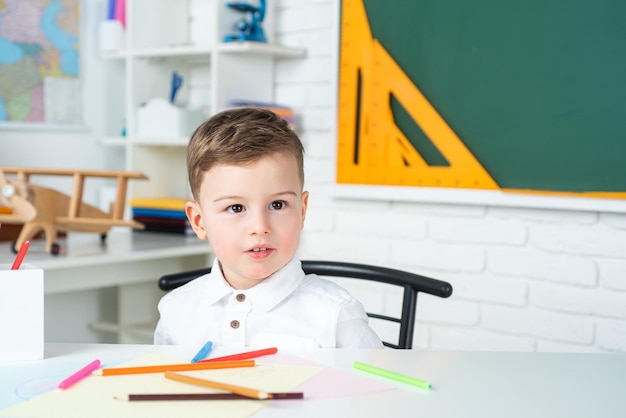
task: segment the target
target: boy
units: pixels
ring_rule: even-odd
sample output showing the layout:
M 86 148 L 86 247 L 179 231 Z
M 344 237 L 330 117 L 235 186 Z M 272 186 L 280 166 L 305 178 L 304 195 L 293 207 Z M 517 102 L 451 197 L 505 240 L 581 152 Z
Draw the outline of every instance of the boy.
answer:
M 160 319 L 155 332 L 154 343 L 199 346 L 210 340 L 216 345 L 239 347 L 250 346 L 274 346 L 286 348 L 382 348 L 382 343 L 367 323 L 367 317 L 361 304 L 340 286 L 314 275 L 305 275 L 295 255 L 305 218 L 309 193 L 304 190 L 303 147 L 298 137 L 280 117 L 267 110 L 252 108 L 240 108 L 221 112 L 201 124 L 192 135 L 187 152 L 188 176 L 194 200 L 186 203 L 185 211 L 195 233 L 202 240 L 208 240 L 216 256 L 211 273 L 196 279 L 164 296 L 159 304 Z

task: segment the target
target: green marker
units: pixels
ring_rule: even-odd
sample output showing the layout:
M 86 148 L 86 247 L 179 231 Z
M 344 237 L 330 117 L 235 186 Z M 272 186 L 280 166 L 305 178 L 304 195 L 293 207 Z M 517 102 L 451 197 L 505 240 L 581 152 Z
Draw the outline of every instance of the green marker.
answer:
M 423 380 L 391 371 L 380 368 L 355 361 L 353 364 L 354 368 L 390 379 L 415 386 L 425 389 L 431 389 L 431 384 Z

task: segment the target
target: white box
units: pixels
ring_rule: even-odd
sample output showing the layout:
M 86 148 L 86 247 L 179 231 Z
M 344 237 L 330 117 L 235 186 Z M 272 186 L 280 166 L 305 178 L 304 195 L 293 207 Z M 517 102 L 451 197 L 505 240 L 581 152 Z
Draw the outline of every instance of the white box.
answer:
M 100 51 L 104 53 L 120 52 L 125 49 L 125 31 L 120 21 L 116 20 L 106 20 L 99 23 L 99 39 Z
M 138 108 L 137 131 L 138 136 L 156 138 L 154 137 L 169 138 L 188 137 L 203 120 L 203 116 L 201 112 L 187 109 L 175 106 L 163 98 L 155 98 Z
M 43 359 L 44 353 L 44 293 L 43 270 L 24 263 L 19 270 L 10 270 L 11 265 L 0 265 L 0 363 L 7 362 L 38 360 Z

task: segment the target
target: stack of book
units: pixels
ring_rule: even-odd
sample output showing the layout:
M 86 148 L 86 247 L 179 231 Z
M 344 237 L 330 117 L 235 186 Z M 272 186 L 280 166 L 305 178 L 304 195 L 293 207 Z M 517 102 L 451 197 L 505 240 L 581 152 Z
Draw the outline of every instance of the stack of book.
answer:
M 184 206 L 187 199 L 169 198 L 133 198 L 130 202 L 133 220 L 144 224 L 146 231 L 162 232 L 189 235 L 193 235 L 193 231 L 189 223 L 184 210 Z
M 232 99 L 227 102 L 227 108 L 247 107 L 251 107 L 262 108 L 272 111 L 286 121 L 289 125 L 291 129 L 295 129 L 294 120 L 294 114 L 293 109 L 287 106 L 275 103 L 254 101 L 238 99 Z

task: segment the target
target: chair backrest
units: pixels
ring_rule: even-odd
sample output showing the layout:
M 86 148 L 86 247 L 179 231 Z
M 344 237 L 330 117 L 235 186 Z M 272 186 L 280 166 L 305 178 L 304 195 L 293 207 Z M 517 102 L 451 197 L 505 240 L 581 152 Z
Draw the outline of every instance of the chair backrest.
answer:
M 422 292 L 444 298 L 449 297 L 452 293 L 452 284 L 401 270 L 369 265 L 344 262 L 330 261 L 302 260 L 302 266 L 305 273 L 328 277 L 338 277 L 367 280 L 401 287 L 403 291 L 403 300 L 401 314 L 399 318 L 381 314 L 366 312 L 369 317 L 399 324 L 399 335 L 397 343 L 383 342 L 385 346 L 398 349 L 411 349 L 412 345 L 417 304 L 417 293 Z M 161 290 L 168 291 L 176 288 L 200 276 L 210 272 L 210 268 L 207 268 L 165 275 L 160 278 L 158 283 Z

